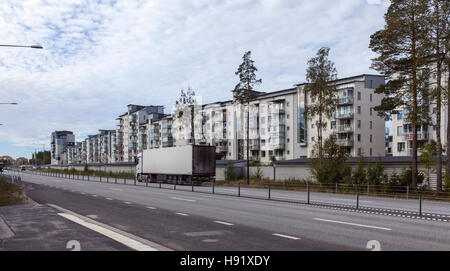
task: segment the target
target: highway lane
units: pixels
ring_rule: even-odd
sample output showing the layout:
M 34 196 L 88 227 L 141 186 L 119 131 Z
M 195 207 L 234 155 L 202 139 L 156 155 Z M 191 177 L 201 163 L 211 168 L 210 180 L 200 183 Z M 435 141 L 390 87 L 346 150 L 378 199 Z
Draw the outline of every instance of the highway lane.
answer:
M 193 193 L 189 191 L 150 188 L 93 182 L 87 182 L 27 174 L 22 174 L 23 180 L 32 183 L 43 184 L 60 189 L 65 189 L 95 198 L 102 197 L 107 201 L 118 200 L 124 202 L 157 208 L 187 215 L 186 217 L 206 218 L 210 220 L 219 221 L 232 224 L 236 226 L 250 227 L 268 233 L 300 238 L 299 242 L 306 240 L 324 244 L 322 249 L 333 249 L 333 246 L 354 249 L 365 249 L 367 242 L 371 240 L 376 240 L 380 242 L 382 250 L 450 250 L 450 223 L 363 213 L 329 209 L 289 203 L 256 199 L 232 197 L 202 193 Z M 240 236 L 245 241 L 246 235 Z M 284 237 L 274 236 L 283 239 L 289 239 Z
M 419 212 L 419 203 L 418 199 L 405 199 L 385 197 L 376 197 L 364 195 L 360 195 L 359 202 L 359 207 L 364 207 L 395 210 L 413 212 Z M 315 192 L 311 192 L 310 197 L 311 202 L 324 203 L 336 205 L 341 205 L 356 206 L 356 195 L 339 194 L 335 194 Z M 422 201 L 422 212 L 434 214 L 438 214 L 450 217 L 450 202 L 435 201 L 426 199 Z M 290 201 L 301 201 L 306 202 L 308 193 L 299 191 L 290 191 L 271 189 L 271 199 Z M 268 198 L 268 190 L 257 188 L 246 188 L 243 184 L 240 190 L 240 195 L 259 198 Z M 215 193 L 227 195 L 238 195 L 238 187 L 214 186 Z M 193 189 L 199 192 L 212 193 L 212 187 L 208 186 L 197 186 Z M 134 184 L 134 180 L 117 179 L 118 184 L 126 183 L 130 185 Z M 176 189 L 190 191 L 192 187 L 178 185 Z M 173 185 L 169 184 L 162 184 L 162 188 L 173 189 Z M 89 181 L 95 181 L 100 182 L 100 178 L 91 176 Z M 149 183 L 148 187 L 155 187 L 159 188 L 159 184 L 155 183 Z M 146 186 L 145 183 L 136 182 L 136 186 Z M 103 177 L 101 181 L 106 183 L 107 179 Z M 115 182 L 115 179 L 108 179 L 109 182 Z

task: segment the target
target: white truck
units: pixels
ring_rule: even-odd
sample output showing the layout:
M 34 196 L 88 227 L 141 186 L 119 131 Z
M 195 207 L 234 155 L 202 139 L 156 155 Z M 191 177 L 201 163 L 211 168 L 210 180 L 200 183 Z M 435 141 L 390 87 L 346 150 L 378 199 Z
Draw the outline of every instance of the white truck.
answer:
M 193 184 L 198 185 L 205 181 L 210 181 L 214 180 L 215 176 L 216 161 L 215 146 L 197 145 L 185 145 L 187 146 L 170 147 L 144 150 L 138 154 L 138 163 L 136 167 L 136 179 L 140 182 L 162 182 L 182 184 Z

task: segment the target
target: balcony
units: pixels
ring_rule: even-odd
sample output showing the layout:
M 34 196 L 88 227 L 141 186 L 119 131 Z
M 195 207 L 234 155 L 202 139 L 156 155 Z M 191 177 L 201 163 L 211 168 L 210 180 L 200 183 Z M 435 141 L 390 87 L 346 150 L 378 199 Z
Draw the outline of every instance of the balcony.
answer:
M 337 101 L 338 105 L 348 105 L 353 104 L 354 100 L 353 97 L 345 97 L 341 98 L 338 98 Z
M 354 115 L 355 114 L 351 112 L 348 112 L 344 113 L 336 113 L 335 116 L 336 119 L 352 119 Z
M 268 145 L 270 146 L 269 147 L 272 149 L 284 149 L 285 147 L 285 143 L 272 143 Z
M 351 147 L 353 146 L 353 142 L 355 142 L 351 139 L 337 139 L 336 142 L 337 145 L 344 147 Z
M 259 141 L 254 141 L 256 142 L 250 142 L 249 149 L 253 151 L 254 149 L 255 151 L 260 149 L 260 145 Z
M 336 131 L 334 132 L 341 133 L 346 133 L 353 132 L 353 128 L 352 125 L 339 125 L 338 124 L 337 129 L 333 129 Z
M 428 132 L 417 132 L 417 140 L 428 140 L 429 138 Z M 412 141 L 414 137 L 414 134 L 411 132 L 407 132 L 409 133 L 404 133 L 403 136 L 404 140 L 408 141 Z

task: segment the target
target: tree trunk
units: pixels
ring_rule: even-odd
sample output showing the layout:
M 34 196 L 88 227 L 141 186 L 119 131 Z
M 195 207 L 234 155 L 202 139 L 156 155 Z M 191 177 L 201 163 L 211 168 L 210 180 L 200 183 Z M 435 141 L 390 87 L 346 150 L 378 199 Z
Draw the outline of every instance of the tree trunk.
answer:
M 246 132 L 247 136 L 246 143 L 247 141 L 247 147 L 246 145 L 247 151 L 247 184 L 251 183 L 250 182 L 249 163 L 249 117 L 250 105 L 249 101 L 250 97 L 250 92 L 248 92 L 248 96 L 247 101 L 248 99 L 247 106 L 248 110 L 247 111 L 247 122 L 246 126 L 247 130 Z
M 448 92 L 448 84 L 447 86 L 447 130 L 446 128 L 447 134 L 447 138 L 446 143 L 447 147 L 446 154 L 446 175 L 450 174 L 450 134 L 448 131 L 450 128 L 450 110 L 448 107 L 450 107 L 450 96 Z M 447 63 L 447 70 L 448 74 L 447 75 L 448 79 L 447 82 L 450 82 L 450 63 Z
M 435 6 L 436 34 L 436 42 L 435 47 L 437 70 L 437 79 L 436 102 L 437 106 L 436 119 L 436 127 L 437 149 L 437 191 L 442 191 L 442 153 L 441 130 L 441 75 L 442 71 L 441 67 L 442 61 L 441 63 L 440 37 L 440 33 L 439 10 L 439 6 L 438 1 L 434 1 Z
M 417 110 L 417 74 L 416 43 L 415 22 L 414 5 L 414 1 L 411 6 L 412 10 L 412 35 L 411 46 L 412 68 L 412 77 L 413 83 L 412 81 L 413 103 L 413 117 L 412 121 L 413 131 L 413 144 L 412 165 L 412 176 L 411 185 L 414 190 L 417 186 L 417 121 L 418 123 L 417 115 L 418 117 Z

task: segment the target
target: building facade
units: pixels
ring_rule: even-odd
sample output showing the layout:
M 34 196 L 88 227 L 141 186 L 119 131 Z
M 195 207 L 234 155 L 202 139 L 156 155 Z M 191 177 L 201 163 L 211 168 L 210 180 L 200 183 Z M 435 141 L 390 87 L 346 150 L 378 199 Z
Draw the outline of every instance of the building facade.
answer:
M 100 130 L 99 134 L 89 136 L 70 152 L 71 162 L 95 163 L 134 162 L 138 153 L 145 149 L 170 147 L 195 143 L 216 146 L 217 159 L 238 160 L 247 159 L 247 104 L 241 104 L 230 100 L 201 105 L 188 106 L 183 114 L 176 113 L 164 114 L 164 106 L 127 105 L 127 112 L 118 117 L 118 130 Z M 306 84 L 299 84 L 291 88 L 273 92 L 255 92 L 249 107 L 249 159 L 263 163 L 282 160 L 311 157 L 318 138 L 316 124 L 317 118 L 306 118 L 304 113 L 307 106 L 311 104 L 311 99 L 305 88 Z M 323 132 L 323 139 L 334 136 L 338 145 L 345 147 L 351 157 L 363 156 L 372 157 L 385 155 L 385 121 L 372 109 L 381 103 L 382 94 L 377 94 L 373 91 L 385 82 L 384 76 L 363 74 L 358 76 L 339 79 L 329 83 L 336 85 L 336 106 L 332 111 L 331 117 L 324 120 L 327 125 Z M 192 139 L 192 126 L 194 135 Z
M 56 131 L 51 134 L 51 140 L 50 144 L 51 148 L 51 164 L 64 164 L 68 163 L 66 152 L 68 149 L 74 147 L 75 143 L 75 137 L 72 131 Z

